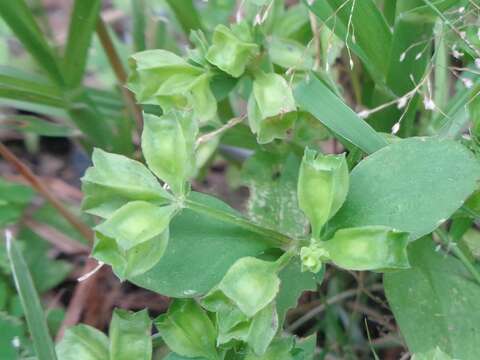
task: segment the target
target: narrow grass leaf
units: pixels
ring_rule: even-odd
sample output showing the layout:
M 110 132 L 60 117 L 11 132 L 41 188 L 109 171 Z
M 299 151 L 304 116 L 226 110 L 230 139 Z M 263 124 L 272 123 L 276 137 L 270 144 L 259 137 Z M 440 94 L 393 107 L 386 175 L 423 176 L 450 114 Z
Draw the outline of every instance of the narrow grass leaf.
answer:
M 351 109 L 324 84 L 312 74 L 310 74 L 310 79 L 301 83 L 295 90 L 294 94 L 298 106 L 302 109 L 310 113 L 337 135 L 346 140 L 352 143 L 367 153 L 372 153 L 387 145 L 387 141 Z
M 67 84 L 70 88 L 74 88 L 80 85 L 84 75 L 92 36 L 95 30 L 101 4 L 101 0 L 75 0 L 70 22 L 68 39 L 64 56 L 64 63 L 65 75 Z
M 14 278 L 15 284 L 23 309 L 34 344 L 35 351 L 39 360 L 57 360 L 53 343 L 50 337 L 43 310 L 40 300 L 34 286 L 30 273 L 23 257 L 16 243 L 9 232 L 6 233 L 7 251 L 8 257 L 10 261 L 12 274 Z
M 0 1 L 0 15 L 8 25 L 26 49 L 57 85 L 64 85 L 64 79 L 57 56 L 47 42 L 34 18 L 32 12 L 28 7 L 25 0 L 17 0 L 13 1 Z

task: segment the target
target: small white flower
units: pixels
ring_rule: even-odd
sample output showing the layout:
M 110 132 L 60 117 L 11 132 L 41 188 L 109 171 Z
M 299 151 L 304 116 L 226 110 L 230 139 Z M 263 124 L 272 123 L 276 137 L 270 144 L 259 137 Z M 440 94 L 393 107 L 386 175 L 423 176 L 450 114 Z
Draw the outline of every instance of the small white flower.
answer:
M 401 62 L 403 62 L 405 60 L 406 56 L 406 52 L 402 52 L 404 53 L 401 53 L 399 60 Z
M 480 69 L 480 58 L 476 58 L 475 61 L 475 65 L 477 69 Z
M 428 98 L 430 97 L 425 97 L 423 101 L 424 106 L 426 110 L 434 110 L 436 106 L 433 100 L 434 99 Z
M 462 57 L 463 57 L 464 53 L 460 52 L 456 50 L 453 50 L 452 54 L 454 58 L 459 59 Z
M 357 115 L 362 118 L 367 118 L 369 116 L 370 112 L 368 110 L 364 110 L 360 112 Z
M 13 347 L 18 348 L 20 347 L 20 340 L 18 336 L 15 336 L 12 340 L 11 342 L 13 346 Z
M 419 60 L 421 57 L 423 53 L 421 52 L 420 52 L 416 54 L 415 59 L 415 60 Z
M 311 6 L 314 4 L 315 0 L 307 0 L 307 3 Z
M 468 89 L 473 87 L 473 81 L 471 79 L 467 78 L 461 78 L 462 81 L 466 88 L 468 88 Z
M 458 10 L 458 13 L 461 13 L 459 14 L 464 13 L 465 9 L 466 8 L 462 6 L 462 8 L 461 6 Z
M 399 131 L 400 127 L 400 123 L 398 122 L 394 124 L 391 130 L 392 130 L 392 134 L 396 134 Z
M 464 31 L 460 32 L 460 37 L 463 39 L 467 38 L 466 37 L 466 33 L 467 32 Z
M 406 105 L 408 100 L 407 101 L 407 97 L 402 97 L 398 99 L 397 107 L 398 109 L 402 109 Z

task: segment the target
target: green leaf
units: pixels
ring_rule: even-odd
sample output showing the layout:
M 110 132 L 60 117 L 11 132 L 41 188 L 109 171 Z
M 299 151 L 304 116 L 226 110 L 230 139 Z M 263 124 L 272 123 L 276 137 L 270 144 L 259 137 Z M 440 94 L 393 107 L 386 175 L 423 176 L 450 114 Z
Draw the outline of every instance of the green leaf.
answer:
M 100 331 L 90 326 L 81 324 L 68 329 L 67 329 L 63 338 L 56 348 L 57 353 L 59 360 L 109 360 L 109 341 L 106 335 Z
M 378 271 L 394 269 L 404 269 L 409 267 L 407 255 L 408 233 L 399 232 L 383 226 L 364 226 L 366 227 L 348 228 L 338 230 L 330 240 L 321 243 L 328 252 L 331 261 L 340 267 L 351 270 L 373 270 Z
M 47 137 L 73 137 L 80 134 L 78 131 L 68 126 L 51 122 L 36 116 L 22 115 L 12 115 L 2 119 L 0 117 L 0 129 L 10 130 L 14 130 L 27 133 L 31 133 Z
M 5 181 L 0 178 L 0 227 L 13 223 L 19 220 L 23 211 L 33 198 L 34 194 L 31 188 L 26 186 Z
M 95 227 L 95 230 L 99 232 L 104 236 L 112 238 L 117 242 L 122 249 L 126 251 L 159 235 L 166 230 L 173 215 L 176 209 L 173 205 L 159 207 L 144 201 L 132 201 L 123 206 L 112 214 L 110 218 L 101 224 Z
M 440 350 L 441 349 L 437 346 L 436 348 L 424 353 L 414 353 L 411 359 L 414 360 L 454 360 L 449 355 Z
M 92 255 L 98 260 L 111 265 L 114 272 L 121 280 L 140 275 L 148 271 L 159 262 L 164 254 L 169 241 L 169 232 L 167 228 L 164 232 L 148 240 L 127 250 L 122 249 L 115 240 L 97 233 L 93 250 Z
M 215 347 L 216 331 L 214 326 L 207 314 L 203 310 L 194 300 L 186 299 L 175 299 L 170 306 L 167 314 L 162 315 L 155 319 L 155 325 L 168 347 L 178 354 L 189 357 L 203 357 L 214 360 L 219 358 Z
M 0 358 L 7 360 L 16 360 L 18 357 L 18 350 L 13 344 L 15 338 L 20 341 L 23 340 L 25 331 L 23 322 L 19 319 L 15 317 L 9 315 L 3 312 L 0 312 Z
M 273 37 L 267 44 L 268 53 L 270 58 L 273 63 L 287 69 L 308 70 L 312 69 L 314 63 L 314 59 L 312 50 L 307 48 L 299 42 L 289 39 L 277 37 Z
M 145 0 L 131 0 L 132 20 L 132 34 L 134 45 L 135 51 L 143 51 L 147 49 L 146 41 L 147 19 L 146 9 L 146 4 Z
M 191 30 L 202 30 L 202 25 L 197 9 L 195 8 L 193 0 L 184 0 L 180 1 L 174 0 L 166 0 L 166 1 L 174 13 L 177 19 L 181 25 L 184 31 L 188 36 Z
M 293 358 L 290 352 L 293 346 L 292 338 L 279 338 L 275 339 L 267 350 L 265 354 L 261 355 L 257 355 L 252 352 L 248 353 L 243 360 L 292 360 Z
M 247 209 L 249 218 L 259 224 L 279 231 L 292 236 L 304 235 L 307 225 L 307 221 L 303 213 L 298 207 L 297 190 L 298 172 L 300 161 L 298 157 L 292 153 L 280 153 L 263 151 L 257 150 L 255 154 L 246 161 L 242 170 L 242 181 L 249 189 L 249 198 Z
M 73 9 L 70 20 L 69 31 L 64 59 L 65 81 L 70 88 L 77 88 L 81 83 L 85 72 L 92 35 L 95 30 L 101 5 L 101 0 L 76 0 Z
M 271 302 L 279 291 L 280 281 L 276 273 L 276 263 L 261 260 L 251 257 L 244 257 L 235 262 L 218 285 L 218 290 L 235 303 L 242 312 L 248 317 L 252 317 Z M 211 294 L 215 295 L 216 290 L 215 288 Z M 205 297 L 208 301 L 209 294 Z
M 136 200 L 154 201 L 156 204 L 161 205 L 166 203 L 171 199 L 171 195 L 161 187 L 159 183 L 152 173 L 142 164 L 139 162 L 120 155 L 108 153 L 99 149 L 94 149 L 92 159 L 94 166 L 88 169 L 82 180 L 83 185 L 82 190 L 85 195 L 82 206 L 83 210 L 91 214 L 100 216 L 106 218 L 110 217 L 114 212 L 129 201 Z
M 317 78 L 313 74 L 309 74 L 309 78 L 296 87 L 294 94 L 298 106 L 302 109 L 310 113 L 338 136 L 350 142 L 358 147 L 366 153 L 372 153 L 387 145 L 387 141 L 354 112 L 324 84 Z
M 15 1 L 4 1 L 0 3 L 0 15 L 30 54 L 57 85 L 64 85 L 64 80 L 57 56 L 47 42 L 34 18 L 32 11 L 28 7 L 25 0 L 19 0 Z
M 263 355 L 269 346 L 278 330 L 279 324 L 274 301 L 259 311 L 253 318 L 248 333 L 246 341 L 253 350 L 254 353 L 258 355 Z
M 315 291 L 317 288 L 317 284 L 316 275 L 309 272 L 301 272 L 301 268 L 300 263 L 297 258 L 284 267 L 279 274 L 280 282 L 280 289 L 277 295 L 276 300 L 277 310 L 279 322 L 279 327 L 281 328 L 288 310 L 296 307 L 299 297 L 306 291 Z
M 174 218 L 170 225 L 170 241 L 162 260 L 149 271 L 140 276 L 134 277 L 129 280 L 142 287 L 167 296 L 180 298 L 196 296 L 206 293 L 221 281 L 226 272 L 235 261 L 246 256 L 254 256 L 259 254 L 270 247 L 267 240 L 256 234 L 236 226 L 184 208 L 181 213 Z M 240 215 L 227 205 L 219 200 L 203 194 L 192 193 L 191 198 L 220 210 L 226 211 L 232 214 Z
M 453 141 L 434 138 L 409 138 L 391 144 L 363 160 L 350 174 L 350 190 L 344 205 L 328 225 L 330 234 L 337 229 L 370 225 L 381 225 L 410 233 L 410 240 L 414 240 L 431 232 L 452 215 L 476 188 L 480 175 L 480 167 L 473 154 L 460 144 Z
M 310 222 L 312 227 L 312 236 L 317 239 L 325 223 L 336 214 L 345 201 L 349 187 L 349 179 L 348 166 L 346 160 L 345 155 L 322 155 L 313 150 L 306 147 L 300 168 L 297 191 L 298 195 L 299 206 L 306 215 Z
M 212 45 L 210 46 L 206 55 L 206 59 L 212 64 L 216 66 L 225 72 L 236 78 L 240 77 L 244 72 L 246 67 L 253 58 L 259 54 L 259 46 L 253 42 L 253 38 L 250 32 L 250 28 L 245 21 L 239 24 L 233 25 L 231 29 L 224 25 L 220 24 L 215 28 L 212 39 Z
M 248 118 L 250 127 L 253 133 L 257 134 L 257 141 L 262 144 L 270 142 L 277 138 L 283 139 L 287 136 L 287 132 L 293 125 L 297 117 L 295 101 L 293 95 L 291 87 L 283 77 L 275 73 L 267 73 L 260 72 L 255 75 L 253 85 L 253 89 L 248 102 Z
M 196 170 L 194 153 L 195 147 L 195 141 L 198 130 L 198 128 L 193 118 L 187 114 L 183 114 L 176 112 L 171 112 L 160 117 L 149 114 L 144 115 L 144 129 L 142 135 L 142 149 L 147 163 L 150 169 L 161 179 L 167 183 L 175 194 L 180 195 L 186 192 L 185 184 L 190 178 Z
M 52 249 L 49 243 L 44 239 L 28 229 L 23 228 L 18 235 L 19 242 L 25 250 L 22 252 L 30 272 L 36 289 L 39 293 L 43 293 L 59 285 L 69 274 L 72 270 L 73 266 L 69 262 L 62 260 L 51 259 L 48 252 Z M 58 216 L 58 212 L 56 212 L 54 216 Z
M 413 243 L 409 249 L 409 258 L 413 269 L 384 274 L 384 282 L 386 295 L 397 322 L 411 352 L 416 353 L 427 352 L 437 347 L 444 352 L 454 358 L 469 360 L 479 359 L 480 355 L 480 349 L 477 345 L 480 340 L 480 332 L 477 325 L 480 321 L 480 286 L 467 278 L 463 264 L 458 260 L 450 256 L 436 252 L 432 240 L 428 237 Z
M 16 242 L 12 239 L 10 234 L 7 233 L 6 237 L 7 247 L 7 252 L 11 265 L 11 269 L 14 279 L 16 287 L 33 341 L 34 347 L 38 358 L 44 360 L 57 360 L 54 347 L 45 319 L 45 317 L 41 303 L 35 288 L 29 271 Z
M 112 318 L 109 329 L 110 343 L 110 360 L 122 360 L 141 359 L 150 360 L 152 356 L 152 345 L 151 332 L 152 322 L 148 314 L 147 310 L 143 310 L 136 313 L 120 309 L 115 309 Z
M 9 67 L 5 66 L 0 66 L 0 98 L 15 101 L 19 101 L 27 103 L 31 103 L 61 109 L 67 106 L 60 91 L 56 85 L 52 85 L 48 78 Z

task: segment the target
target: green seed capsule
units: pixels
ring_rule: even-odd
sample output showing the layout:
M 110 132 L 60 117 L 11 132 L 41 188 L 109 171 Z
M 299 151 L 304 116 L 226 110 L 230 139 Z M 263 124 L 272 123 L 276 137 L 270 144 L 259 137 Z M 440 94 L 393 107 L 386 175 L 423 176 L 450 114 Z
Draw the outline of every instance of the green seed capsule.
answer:
M 261 260 L 251 257 L 245 257 L 240 259 L 232 265 L 216 288 L 211 291 L 202 301 L 207 304 L 217 303 L 222 298 L 219 294 L 219 291 L 234 304 L 248 317 L 252 317 L 274 299 L 279 290 L 280 281 L 277 275 L 278 267 L 276 263 Z
M 206 313 L 193 299 L 175 299 L 170 306 L 167 314 L 160 315 L 154 322 L 162 338 L 171 350 L 180 355 L 187 357 L 199 357 L 211 360 L 217 360 L 219 357 L 215 345 L 215 341 L 217 334 L 215 327 Z
M 174 194 L 179 195 L 184 194 L 186 190 L 185 184 L 195 171 L 195 161 L 194 152 L 195 140 L 198 130 L 196 123 L 188 114 L 177 112 L 171 112 L 159 117 L 145 113 L 144 122 L 144 128 L 142 136 L 142 149 L 147 163 L 149 167 L 157 176 L 168 184 L 172 190 Z
M 364 227 L 348 228 L 337 231 L 333 238 L 323 243 L 324 248 L 328 251 L 330 260 L 335 264 L 340 267 L 351 270 L 370 270 L 381 271 L 389 269 L 404 269 L 410 267 L 407 254 L 407 247 L 409 240 L 409 234 L 404 232 L 397 231 L 385 226 L 366 226 Z
M 257 139 L 259 143 L 268 143 L 275 139 L 281 139 L 287 137 L 287 132 L 295 123 L 297 116 L 296 107 L 292 91 L 286 80 L 280 75 L 273 73 L 266 74 L 261 71 L 254 76 L 253 89 L 248 102 L 248 114 L 249 124 L 252 132 L 257 134 Z
M 131 70 L 128 82 L 128 87 L 136 96 L 138 103 L 159 105 L 165 113 L 174 110 L 187 110 L 193 108 L 196 116 L 202 123 L 215 117 L 217 109 L 217 103 L 209 84 L 210 76 L 204 68 L 192 65 L 176 54 L 163 50 L 149 50 L 131 55 L 129 62 Z
M 219 25 L 215 28 L 212 40 L 212 44 L 208 50 L 206 57 L 208 61 L 230 75 L 237 78 L 241 76 L 245 71 L 246 67 L 253 57 L 259 53 L 259 49 L 258 45 L 254 43 L 250 31 L 250 27 L 244 22 L 233 26 L 231 29 L 223 25 Z
M 347 163 L 344 155 L 322 155 L 313 150 L 306 148 L 300 169 L 298 184 L 298 195 L 299 205 L 310 221 L 312 228 L 312 234 L 313 238 L 318 239 L 322 228 L 327 221 L 338 211 L 343 204 L 347 195 L 349 186 L 349 176 Z

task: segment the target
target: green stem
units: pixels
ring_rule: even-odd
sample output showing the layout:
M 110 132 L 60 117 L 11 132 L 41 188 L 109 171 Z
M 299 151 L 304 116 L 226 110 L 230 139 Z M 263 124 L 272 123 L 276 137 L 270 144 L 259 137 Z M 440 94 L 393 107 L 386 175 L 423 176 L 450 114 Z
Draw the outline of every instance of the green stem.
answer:
M 273 245 L 273 246 L 285 249 L 290 248 L 296 241 L 285 235 L 274 230 L 269 229 L 256 224 L 248 220 L 241 216 L 214 208 L 207 205 L 186 199 L 184 203 L 186 208 L 201 214 L 229 223 L 233 224 L 260 235 L 267 241 Z
M 450 236 L 443 228 L 438 228 L 435 233 L 438 237 L 445 245 L 449 247 L 458 259 L 463 263 L 465 267 L 471 274 L 480 285 L 480 273 L 473 263 L 469 260 L 462 250 L 458 246 L 450 237 Z

